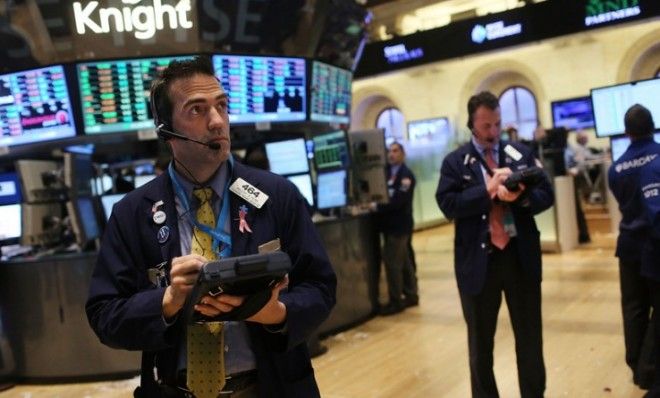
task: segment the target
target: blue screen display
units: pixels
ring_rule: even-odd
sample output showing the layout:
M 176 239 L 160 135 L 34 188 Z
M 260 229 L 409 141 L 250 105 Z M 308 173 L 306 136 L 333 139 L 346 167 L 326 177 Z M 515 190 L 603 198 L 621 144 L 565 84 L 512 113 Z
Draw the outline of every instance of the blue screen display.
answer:
M 231 123 L 238 124 L 265 122 L 279 122 L 302 121 L 306 120 L 306 69 L 305 60 L 301 58 L 295 58 L 252 56 L 214 55 L 212 59 L 215 73 L 229 97 L 229 119 Z
M 317 174 L 317 209 L 324 209 L 340 207 L 347 205 L 347 194 L 346 190 L 347 184 L 347 174 L 346 170 L 338 170 L 336 171 L 321 173 Z
M 48 67 L 0 75 L 0 146 L 8 146 L 38 142 L 75 136 L 76 132 L 65 72 L 61 64 Z
M 337 168 L 344 168 L 348 167 L 350 159 L 346 135 L 343 130 L 326 133 L 312 137 L 314 156 L 314 161 L 318 170 Z
M 564 127 L 569 130 L 574 130 L 578 129 L 591 128 L 594 126 L 594 119 L 592 107 L 591 97 L 580 97 L 582 98 L 577 98 L 558 101 L 553 101 L 551 104 L 554 128 L 560 127 Z
M 17 173 L 0 173 L 0 205 L 5 205 L 21 203 L 22 199 L 20 185 Z
M 349 123 L 349 118 L 351 102 L 351 94 L 352 74 L 350 71 L 316 61 L 314 61 L 312 69 L 311 92 L 310 120 L 315 121 L 333 123 Z
M 303 138 L 276 142 L 266 143 L 265 148 L 271 172 L 282 175 L 286 175 L 302 173 L 309 171 L 309 166 L 306 149 L 305 142 Z

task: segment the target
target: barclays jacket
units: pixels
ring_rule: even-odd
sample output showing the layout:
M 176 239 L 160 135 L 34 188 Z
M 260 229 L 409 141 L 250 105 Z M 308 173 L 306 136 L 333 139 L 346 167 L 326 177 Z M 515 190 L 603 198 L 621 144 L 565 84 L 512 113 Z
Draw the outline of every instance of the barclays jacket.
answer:
M 480 155 L 472 143 L 467 143 L 449 154 L 443 161 L 440 172 L 440 178 L 436 194 L 437 203 L 444 214 L 455 223 L 454 261 L 455 273 L 460 291 L 469 294 L 477 294 L 482 290 L 485 280 L 490 248 L 489 217 L 492 202 L 487 191 L 480 161 Z M 517 245 L 519 258 L 527 278 L 537 282 L 541 280 L 541 260 L 540 235 L 533 216 L 552 206 L 554 200 L 553 189 L 547 177 L 535 187 L 526 189 L 516 202 L 510 205 L 517 232 Z M 510 167 L 514 172 L 537 164 L 530 148 L 520 143 L 508 143 L 501 140 L 499 154 L 499 167 Z M 505 151 L 508 144 L 514 150 Z
M 640 182 L 642 202 L 643 203 L 650 229 L 650 234 L 642 253 L 642 262 L 640 271 L 643 276 L 654 280 L 660 282 L 660 156 L 655 158 L 649 164 L 642 168 L 640 175 Z
M 142 351 L 141 393 L 145 396 L 159 396 L 157 383 L 175 384 L 178 342 L 185 332 L 185 321 L 181 315 L 173 325 L 167 326 L 163 319 L 161 305 L 165 288 L 155 286 L 148 278 L 147 269 L 181 255 L 173 187 L 169 176 L 165 173 L 149 183 L 132 192 L 115 205 L 104 234 L 95 270 L 92 277 L 86 310 L 90 325 L 103 343 L 116 348 Z M 287 307 L 286 333 L 271 333 L 259 324 L 246 322 L 257 363 L 258 394 L 263 397 L 313 397 L 319 395 L 306 343 L 311 334 L 328 316 L 335 303 L 336 278 L 320 239 L 309 217 L 302 197 L 293 184 L 282 177 L 235 162 L 230 181 L 242 178 L 270 196 L 260 210 L 231 192 L 230 205 L 232 252 L 234 256 L 257 253 L 259 245 L 279 237 L 282 250 L 290 255 L 293 267 L 289 275 L 289 286 L 280 293 L 280 299 Z M 241 233 L 238 228 L 238 208 L 243 205 L 249 207 L 246 219 L 253 232 Z M 167 213 L 166 223 L 159 225 L 152 220 L 152 205 L 160 199 L 165 203 L 159 208 Z M 164 224 L 171 230 L 167 240 L 160 244 L 157 235 Z

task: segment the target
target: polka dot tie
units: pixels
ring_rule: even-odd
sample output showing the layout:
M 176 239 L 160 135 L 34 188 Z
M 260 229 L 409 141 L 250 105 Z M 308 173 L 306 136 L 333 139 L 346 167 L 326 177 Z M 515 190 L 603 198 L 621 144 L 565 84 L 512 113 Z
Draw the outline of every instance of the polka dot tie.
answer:
M 189 325 L 187 329 L 187 385 L 197 398 L 217 398 L 225 383 L 223 322 L 207 322 Z M 193 195 L 197 198 L 200 204 L 196 212 L 196 221 L 213 229 L 215 228 L 215 218 L 211 204 L 212 192 L 211 188 L 201 188 L 193 190 Z M 192 253 L 202 255 L 208 260 L 216 260 L 217 256 L 212 247 L 212 237 L 194 225 L 191 247 Z

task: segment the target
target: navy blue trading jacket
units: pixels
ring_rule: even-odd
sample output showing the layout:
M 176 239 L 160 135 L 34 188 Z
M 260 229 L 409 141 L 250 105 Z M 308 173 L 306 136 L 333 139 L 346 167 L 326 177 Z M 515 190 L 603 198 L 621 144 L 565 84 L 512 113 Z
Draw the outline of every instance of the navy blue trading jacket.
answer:
M 165 173 L 131 193 L 115 205 L 103 237 L 101 248 L 93 275 L 86 310 L 90 324 L 103 343 L 114 348 L 142 351 L 141 392 L 150 397 L 159 396 L 153 368 L 165 384 L 175 384 L 178 343 L 187 329 L 182 316 L 169 328 L 163 321 L 162 302 L 165 288 L 157 287 L 149 281 L 147 269 L 181 255 L 176 209 L 171 178 Z M 280 299 L 287 307 L 287 330 L 285 334 L 268 332 L 261 324 L 246 322 L 257 363 L 257 383 L 260 397 L 317 397 L 319 393 L 306 343 L 309 337 L 328 316 L 335 303 L 336 277 L 315 228 L 308 215 L 303 198 L 293 184 L 281 177 L 234 162 L 231 182 L 240 177 L 270 196 L 260 210 L 231 192 L 230 205 L 232 256 L 257 253 L 259 245 L 279 237 L 282 251 L 289 254 L 293 267 L 289 275 L 289 287 L 280 292 Z M 152 221 L 152 205 L 160 199 L 165 203 L 161 208 L 167 215 L 166 224 L 171 232 L 168 240 L 161 244 L 156 239 L 161 226 Z M 242 233 L 238 230 L 239 208 L 242 204 L 248 207 L 246 219 L 253 233 Z
M 454 262 L 458 287 L 461 292 L 469 294 L 479 294 L 484 286 L 489 257 L 490 242 L 489 223 L 489 213 L 492 206 L 492 201 L 487 191 L 478 152 L 472 143 L 467 143 L 450 153 L 443 161 L 440 172 L 440 178 L 436 194 L 436 200 L 442 212 L 455 223 Z M 541 262 L 540 235 L 533 216 L 552 206 L 554 199 L 552 186 L 546 176 L 540 184 L 533 188 L 527 188 L 517 201 L 510 205 L 517 232 L 517 240 L 518 256 L 527 278 L 537 282 L 541 280 L 542 269 Z M 530 148 L 523 144 L 500 141 L 499 158 L 499 167 L 509 167 L 515 171 L 536 165 L 536 161 Z M 520 155 L 518 160 L 514 159 L 504 150 L 508 145 L 512 146 Z
M 378 216 L 380 231 L 392 235 L 406 235 L 412 233 L 414 223 L 413 216 L 413 195 L 416 184 L 416 180 L 412 172 L 404 163 L 399 168 L 396 175 L 392 178 L 391 170 L 392 170 L 391 164 L 386 166 L 386 175 L 388 183 L 389 201 L 387 204 L 378 204 L 379 218 Z
M 643 202 L 651 230 L 651 235 L 644 249 L 642 257 L 641 274 L 646 277 L 654 280 L 660 282 L 660 156 L 641 169 L 640 182 Z
M 660 154 L 660 144 L 654 142 L 652 137 L 633 141 L 620 158 L 611 165 L 608 171 L 608 184 L 619 205 L 622 217 L 619 227 L 619 234 L 616 249 L 616 256 L 625 261 L 636 262 L 641 261 L 641 254 L 649 235 L 649 224 L 644 213 L 642 202 L 639 178 L 641 168 Z

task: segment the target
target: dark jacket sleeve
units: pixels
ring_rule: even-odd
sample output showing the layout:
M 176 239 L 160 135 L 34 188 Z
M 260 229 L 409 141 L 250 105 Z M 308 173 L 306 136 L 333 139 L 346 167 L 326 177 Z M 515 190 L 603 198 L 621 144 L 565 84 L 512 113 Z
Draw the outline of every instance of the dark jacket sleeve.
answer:
M 477 216 L 481 215 L 485 211 L 489 211 L 492 203 L 485 186 L 480 180 L 473 178 L 468 181 L 464 180 L 460 171 L 461 165 L 461 156 L 459 152 L 453 152 L 443 160 L 440 172 L 440 178 L 436 194 L 436 200 L 441 210 L 447 218 L 453 219 Z
M 553 205 L 554 201 L 554 192 L 548 176 L 544 172 L 544 177 L 540 183 L 534 187 L 527 187 L 516 202 L 513 202 L 514 210 L 521 211 L 525 211 L 535 215 L 547 209 Z M 525 156 L 526 162 L 525 162 L 528 167 L 541 166 L 539 162 L 534 157 L 530 150 L 526 150 Z

